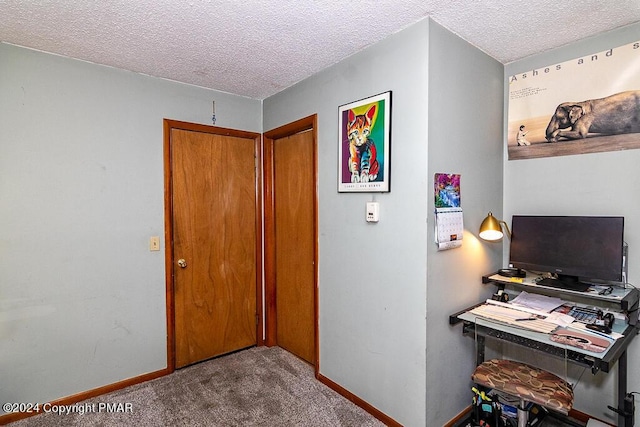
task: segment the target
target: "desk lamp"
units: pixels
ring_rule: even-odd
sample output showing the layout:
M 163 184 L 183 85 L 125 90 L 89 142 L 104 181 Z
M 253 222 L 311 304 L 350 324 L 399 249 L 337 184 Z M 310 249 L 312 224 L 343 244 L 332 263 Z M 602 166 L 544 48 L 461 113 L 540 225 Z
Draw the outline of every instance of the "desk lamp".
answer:
M 479 231 L 479 237 L 484 240 L 494 242 L 499 240 L 503 238 L 503 233 L 502 226 L 503 224 L 508 237 L 511 238 L 511 233 L 505 221 L 499 220 L 495 218 L 491 212 L 489 212 L 486 218 L 482 222 Z

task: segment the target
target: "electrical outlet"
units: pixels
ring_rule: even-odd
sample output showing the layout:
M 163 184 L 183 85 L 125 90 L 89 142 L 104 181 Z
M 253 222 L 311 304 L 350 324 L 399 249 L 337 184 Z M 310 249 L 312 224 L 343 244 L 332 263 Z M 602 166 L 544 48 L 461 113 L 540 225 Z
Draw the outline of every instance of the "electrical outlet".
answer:
M 153 236 L 150 238 L 149 245 L 149 250 L 152 251 L 159 251 L 160 249 L 160 240 L 159 236 Z

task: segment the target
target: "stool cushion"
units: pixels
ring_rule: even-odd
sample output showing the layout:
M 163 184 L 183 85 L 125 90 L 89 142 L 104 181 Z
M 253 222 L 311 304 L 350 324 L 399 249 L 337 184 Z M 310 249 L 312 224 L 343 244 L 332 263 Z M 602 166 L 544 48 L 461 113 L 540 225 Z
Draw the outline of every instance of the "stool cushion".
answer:
M 472 376 L 472 380 L 477 384 L 497 390 L 543 406 L 566 414 L 571 410 L 573 403 L 573 391 L 567 382 L 552 373 L 518 362 L 507 360 L 494 359 L 484 362 L 477 367 Z

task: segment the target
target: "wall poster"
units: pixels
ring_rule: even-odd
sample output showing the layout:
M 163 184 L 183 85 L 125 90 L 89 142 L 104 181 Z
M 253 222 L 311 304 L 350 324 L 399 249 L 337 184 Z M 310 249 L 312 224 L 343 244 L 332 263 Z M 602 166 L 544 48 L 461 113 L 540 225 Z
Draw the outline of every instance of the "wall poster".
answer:
M 640 148 L 640 41 L 563 62 L 509 76 L 509 88 L 507 143 L 509 160 L 579 154 Z
M 390 178 L 389 174 L 390 162 L 391 108 L 391 92 L 386 92 L 381 94 L 347 104 L 339 107 L 339 132 L 338 143 L 339 147 L 338 192 L 390 192 Z

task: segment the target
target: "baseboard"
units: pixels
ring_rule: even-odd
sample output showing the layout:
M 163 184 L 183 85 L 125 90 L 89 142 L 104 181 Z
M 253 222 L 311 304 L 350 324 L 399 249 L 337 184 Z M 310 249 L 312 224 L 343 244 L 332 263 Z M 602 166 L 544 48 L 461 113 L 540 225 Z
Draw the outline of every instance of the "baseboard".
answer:
M 317 380 L 344 397 L 370 414 L 382 422 L 387 426 L 394 427 L 402 427 L 402 425 L 368 403 L 352 393 L 343 387 L 319 373 L 316 376 Z
M 51 406 L 70 405 L 95 397 L 102 395 L 127 387 L 148 381 L 170 374 L 172 371 L 169 368 L 149 373 L 107 385 L 49 402 Z M 24 412 L 16 413 L 9 413 L 0 416 L 0 425 L 4 425 L 26 418 L 37 415 L 43 410 L 36 411 L 28 413 Z
M 457 426 L 459 422 L 469 416 L 470 413 L 472 409 L 472 405 L 468 405 L 463 411 L 456 415 L 456 416 L 446 423 L 445 423 L 443 427 L 453 427 Z

